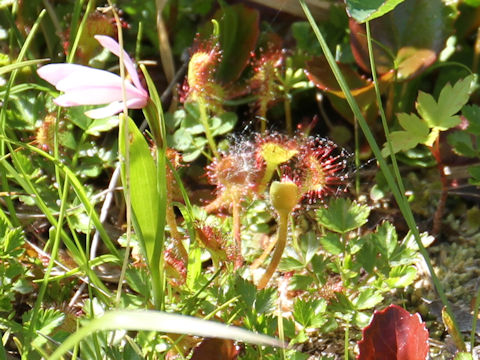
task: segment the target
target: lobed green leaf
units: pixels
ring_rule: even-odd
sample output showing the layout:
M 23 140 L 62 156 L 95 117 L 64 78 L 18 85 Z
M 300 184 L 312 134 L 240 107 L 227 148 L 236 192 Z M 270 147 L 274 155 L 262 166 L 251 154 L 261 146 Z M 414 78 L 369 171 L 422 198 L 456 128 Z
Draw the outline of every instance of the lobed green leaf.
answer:
M 367 222 L 370 211 L 367 205 L 359 205 L 353 202 L 349 199 L 339 198 L 331 199 L 327 207 L 317 210 L 317 220 L 319 224 L 332 231 L 342 234 L 358 228 Z

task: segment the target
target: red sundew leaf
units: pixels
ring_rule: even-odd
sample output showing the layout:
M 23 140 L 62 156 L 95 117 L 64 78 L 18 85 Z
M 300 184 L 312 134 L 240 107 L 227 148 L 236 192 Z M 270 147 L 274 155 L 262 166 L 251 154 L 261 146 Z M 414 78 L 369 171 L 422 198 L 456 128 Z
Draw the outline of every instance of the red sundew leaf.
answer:
M 358 344 L 360 352 L 357 360 L 426 360 L 429 351 L 428 340 L 429 334 L 419 315 L 410 313 L 397 305 L 390 305 L 382 311 L 376 311 L 370 324 L 363 329 L 363 338 Z
M 224 339 L 210 338 L 212 339 L 205 339 L 201 342 L 199 346 L 194 349 L 193 355 L 190 360 L 233 360 L 237 359 L 239 351 L 232 340 Z

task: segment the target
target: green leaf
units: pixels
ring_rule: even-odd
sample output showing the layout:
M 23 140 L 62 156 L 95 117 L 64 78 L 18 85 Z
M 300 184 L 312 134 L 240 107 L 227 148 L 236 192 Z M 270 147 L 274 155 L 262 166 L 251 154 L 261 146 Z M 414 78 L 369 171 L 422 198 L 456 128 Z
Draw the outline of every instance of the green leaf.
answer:
M 36 333 L 40 333 L 47 336 L 57 327 L 62 323 L 66 315 L 57 310 L 53 309 L 40 309 L 39 312 L 37 320 L 36 318 L 35 329 Z M 43 336 L 37 335 L 33 341 L 33 346 L 38 347 L 42 346 L 42 344 L 46 343 L 47 339 Z M 30 322 L 33 311 L 31 310 L 22 316 L 24 325 L 25 327 L 29 326 L 29 322 Z
M 473 178 L 468 181 L 472 184 L 476 185 L 480 185 L 480 165 L 475 165 L 477 166 L 472 166 L 468 168 L 468 171 L 469 173 L 472 177 Z
M 327 207 L 317 210 L 317 220 L 319 224 L 332 231 L 337 232 L 342 234 L 360 227 L 367 222 L 370 211 L 367 205 L 359 205 L 353 202 L 349 199 L 341 198 L 331 199 Z
M 474 146 L 472 139 L 472 135 L 464 131 L 455 131 L 455 132 L 448 134 L 447 140 L 450 145 L 455 149 L 453 149 L 457 154 L 468 157 L 478 157 L 478 152 Z
M 266 288 L 256 293 L 255 306 L 255 312 L 260 315 L 261 314 L 269 313 L 273 311 L 276 307 L 277 294 L 277 290 L 274 288 Z
M 193 290 L 197 289 L 198 281 L 199 277 L 202 272 L 201 249 L 198 247 L 190 250 L 188 254 L 187 275 L 186 283 L 189 289 Z
M 463 107 L 462 111 L 462 115 L 467 118 L 467 119 L 469 123 L 467 130 L 471 133 L 476 135 L 480 135 L 480 108 L 478 105 L 474 104 L 472 105 L 467 105 Z
M 360 250 L 357 254 L 356 260 L 368 273 L 372 273 L 376 263 L 376 259 L 377 251 L 375 245 L 370 241 L 371 237 L 369 237 Z
M 311 265 L 313 270 L 316 275 L 320 280 L 320 281 L 325 282 L 326 274 L 325 269 L 328 263 L 326 261 L 321 255 L 317 254 L 312 257 L 311 261 Z
M 456 126 L 460 123 L 460 116 L 453 116 L 459 112 L 468 101 L 472 85 L 475 80 L 475 76 L 471 75 L 465 78 L 460 80 L 453 86 L 449 83 L 446 84 L 441 91 L 437 103 L 432 95 L 420 91 L 417 100 L 416 107 L 418 112 L 431 128 L 437 128 L 443 131 Z
M 379 291 L 373 288 L 368 288 L 361 290 L 359 295 L 353 302 L 353 304 L 357 310 L 362 310 L 369 309 L 374 307 L 383 300 L 383 296 L 379 292 Z
M 454 360 L 474 360 L 473 356 L 469 353 L 465 352 L 459 352 L 455 354 Z M 480 1 L 477 3 L 480 4 Z
M 278 269 L 281 271 L 288 271 L 297 270 L 305 268 L 305 264 L 304 264 L 300 261 L 299 260 L 292 257 L 283 257 L 280 262 Z
M 415 266 L 398 266 L 391 269 L 389 276 L 386 280 L 387 285 L 391 288 L 403 288 L 413 283 L 416 277 L 417 273 Z
M 145 139 L 132 120 L 128 119 L 130 170 L 130 195 L 134 219 L 134 223 L 135 231 L 140 240 L 143 249 L 146 253 L 148 263 L 151 264 L 152 257 L 154 252 L 159 215 L 159 197 L 157 189 L 157 172 L 155 162 L 150 152 L 150 149 Z M 119 139 L 121 155 L 125 158 L 126 154 L 125 133 L 124 135 L 123 126 L 120 126 Z M 122 181 L 125 187 L 126 181 L 125 166 L 122 166 Z
M 241 296 L 242 302 L 246 309 L 250 309 L 254 306 L 256 295 L 256 288 L 253 283 L 246 280 L 239 276 L 235 280 L 235 289 L 237 294 Z
M 106 132 L 118 126 L 119 121 L 118 116 L 113 116 L 102 119 L 94 119 L 88 126 L 86 133 L 91 135 L 98 136 L 99 136 L 101 132 Z
M 226 83 L 236 80 L 240 75 L 248 63 L 250 58 L 250 54 L 255 48 L 259 34 L 259 24 L 260 16 L 257 10 L 247 7 L 243 4 L 237 4 L 230 6 L 225 6 L 214 16 L 219 20 L 220 30 L 220 42 L 222 53 L 222 59 L 217 74 L 217 78 L 223 82 Z
M 382 16 L 395 8 L 399 4 L 405 0 L 346 0 L 347 10 L 350 16 L 360 23 L 374 19 L 378 17 Z
M 171 138 L 172 147 L 173 147 L 177 150 L 182 152 L 188 150 L 192 145 L 193 139 L 191 133 L 187 130 L 183 128 L 181 128 L 177 130 Z
M 306 291 L 310 287 L 313 282 L 313 280 L 312 276 L 306 275 L 296 274 L 291 278 L 289 286 L 289 290 L 299 290 Z
M 300 235 L 300 246 L 304 259 L 305 263 L 310 263 L 310 262 L 313 257 L 317 252 L 320 246 L 320 243 L 316 234 L 312 231 L 308 232 Z
M 340 237 L 338 234 L 332 233 L 327 233 L 324 237 L 320 238 L 320 243 L 322 246 L 324 250 L 333 255 L 337 255 L 341 254 L 345 251 L 345 247 L 343 243 L 341 242 Z
M 404 130 L 395 131 L 390 134 L 390 139 L 394 153 L 411 149 L 415 147 L 420 143 L 424 143 L 428 141 L 429 137 L 429 128 L 426 122 L 414 114 L 399 113 L 397 116 L 399 123 Z M 383 157 L 389 156 L 389 148 L 386 143 L 382 152 Z
M 323 299 L 319 299 L 307 301 L 300 299 L 295 302 L 294 306 L 293 315 L 296 321 L 301 324 L 304 328 L 313 327 L 319 327 L 323 325 L 326 321 L 325 317 L 325 313 L 327 306 L 327 302 Z
M 225 112 L 219 116 L 220 124 L 219 126 L 214 129 L 212 127 L 212 135 L 214 136 L 223 135 L 231 131 L 234 127 L 237 121 L 237 116 L 235 113 L 231 112 Z

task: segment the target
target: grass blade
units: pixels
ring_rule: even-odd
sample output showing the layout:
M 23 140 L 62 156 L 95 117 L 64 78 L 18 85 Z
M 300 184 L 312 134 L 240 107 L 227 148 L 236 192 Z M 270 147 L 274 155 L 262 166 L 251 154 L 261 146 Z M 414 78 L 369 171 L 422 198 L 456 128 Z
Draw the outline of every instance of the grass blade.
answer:
M 50 360 L 58 360 L 69 350 L 79 343 L 83 339 L 88 336 L 97 331 L 112 330 L 141 330 L 193 335 L 204 337 L 213 337 L 217 338 L 228 339 L 260 345 L 282 347 L 283 343 L 276 339 L 263 335 L 254 333 L 238 327 L 225 325 L 221 323 L 209 321 L 188 316 L 157 311 L 142 310 L 138 311 L 124 310 L 106 312 L 102 317 L 93 320 L 66 339 L 58 349 L 50 356 Z

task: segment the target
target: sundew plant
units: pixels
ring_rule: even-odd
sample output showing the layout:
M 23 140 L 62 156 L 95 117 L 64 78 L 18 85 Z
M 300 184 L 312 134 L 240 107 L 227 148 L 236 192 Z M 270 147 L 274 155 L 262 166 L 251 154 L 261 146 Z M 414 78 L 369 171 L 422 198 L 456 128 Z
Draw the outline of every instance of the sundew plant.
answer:
M 480 53 L 478 23 L 480 2 L 474 0 L 284 1 L 122 1 L 99 4 L 93 0 L 0 0 L 0 359 L 269 359 L 322 360 L 345 359 L 377 360 L 474 359 L 479 344 L 477 322 L 480 305 L 479 268 L 480 111 L 477 76 Z

